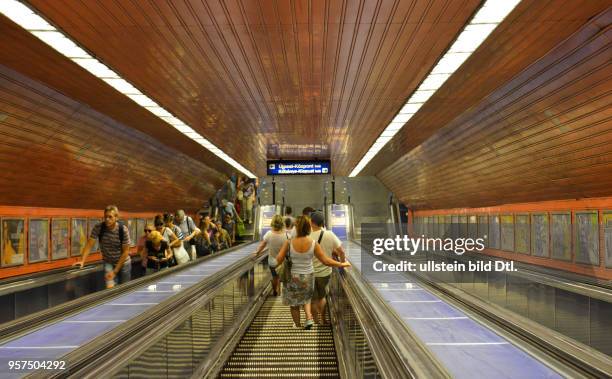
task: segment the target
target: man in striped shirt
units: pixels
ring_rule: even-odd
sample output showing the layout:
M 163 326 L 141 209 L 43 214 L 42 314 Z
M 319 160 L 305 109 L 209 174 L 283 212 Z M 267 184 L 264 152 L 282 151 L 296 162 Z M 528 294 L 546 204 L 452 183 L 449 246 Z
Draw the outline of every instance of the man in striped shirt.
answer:
M 118 275 L 121 283 L 125 283 L 131 279 L 131 261 L 129 255 L 130 238 L 127 226 L 118 222 L 118 208 L 113 205 L 108 205 L 104 211 L 104 222 L 97 224 L 93 229 L 86 245 L 83 249 L 81 261 L 74 263 L 82 268 L 96 241 L 98 240 L 104 263 L 105 276 L 107 288 L 114 287 L 117 283 Z

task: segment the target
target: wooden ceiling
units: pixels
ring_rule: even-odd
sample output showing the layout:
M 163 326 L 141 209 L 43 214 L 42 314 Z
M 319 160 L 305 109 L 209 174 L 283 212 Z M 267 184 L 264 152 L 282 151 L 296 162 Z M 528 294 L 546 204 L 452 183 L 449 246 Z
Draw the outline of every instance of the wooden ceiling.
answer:
M 481 2 L 477 0 L 399 0 L 395 1 L 349 0 L 233 0 L 121 1 L 29 0 L 32 6 L 144 92 L 187 122 L 249 169 L 260 175 L 265 173 L 267 145 L 328 145 L 336 175 L 347 175 L 358 161 L 360 148 L 376 138 L 440 55 L 455 37 Z
M 198 161 L 177 152 L 151 137 L 124 125 L 96 111 L 12 70 L 0 65 L 0 175 L 0 197 L 3 205 L 19 205 L 68 208 L 100 209 L 109 204 L 117 204 L 121 210 L 146 211 L 182 208 L 196 210 L 222 183 L 220 174 Z M 202 181 L 202 175 L 216 180 Z
M 458 87 L 456 96 L 441 96 L 433 100 L 424 114 L 415 117 L 401 134 L 372 166 L 371 170 L 385 167 L 378 176 L 401 200 L 415 208 L 434 208 L 475 207 L 518 202 L 612 196 L 612 54 L 611 37 L 612 7 L 592 19 L 558 46 L 473 106 L 468 106 L 472 99 L 460 97 L 463 93 Z M 579 25 L 594 2 L 587 2 L 576 7 L 557 7 L 556 14 L 563 8 L 567 18 L 558 18 L 547 27 L 553 31 L 536 35 L 563 34 L 560 30 Z M 511 70 L 517 59 L 538 53 L 530 51 L 540 45 L 534 37 L 524 44 L 497 45 L 508 58 L 507 70 Z M 474 79 L 474 86 L 498 86 L 496 79 L 515 72 L 493 73 L 493 69 L 481 71 L 478 76 L 468 74 L 473 67 L 467 67 L 463 74 Z M 437 130 L 428 138 L 423 136 L 437 126 Z M 452 118 L 457 106 L 463 109 Z M 438 106 L 439 116 L 432 109 Z
M 335 175 L 347 175 L 444 52 L 481 2 L 476 0 L 179 0 L 167 1 L 121 0 L 29 0 L 30 5 L 152 98 L 184 120 L 258 176 L 265 173 L 265 157 L 306 157 L 311 154 L 331 157 Z M 609 129 L 609 10 L 609 0 L 523 0 L 477 51 L 364 170 L 364 175 L 376 175 L 411 208 L 445 208 L 591 196 L 612 196 L 606 133 Z M 232 169 L 208 152 L 4 18 L 0 16 L 0 63 L 9 67 L 79 103 L 112 118 L 108 122 L 136 129 L 195 160 L 201 179 L 216 184 Z

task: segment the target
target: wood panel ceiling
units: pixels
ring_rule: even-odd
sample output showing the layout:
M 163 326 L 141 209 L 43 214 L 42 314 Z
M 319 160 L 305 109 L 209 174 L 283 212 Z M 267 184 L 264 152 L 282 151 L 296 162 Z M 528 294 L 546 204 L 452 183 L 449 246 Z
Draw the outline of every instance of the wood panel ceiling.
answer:
M 320 0 L 231 0 L 121 1 L 29 0 L 32 6 L 144 92 L 186 121 L 250 170 L 263 176 L 268 145 L 328 145 L 336 175 L 347 175 L 357 162 L 364 147 L 376 138 L 480 4 L 479 0 Z
M 110 203 L 117 204 L 121 210 L 145 211 L 182 208 L 197 209 L 222 183 L 223 176 L 202 163 L 170 148 L 148 135 L 119 123 L 89 107 L 0 64 L 0 173 L 0 197 L 2 205 L 9 205 L 100 209 Z M 210 180 L 202 181 L 207 176 Z
M 203 180 L 218 180 L 217 176 L 228 176 L 233 168 L 188 138 L 102 81 L 58 53 L 50 47 L 0 14 L 0 63 L 21 73 L 28 77 L 56 90 L 74 100 L 85 104 L 123 124 L 143 132 L 173 148 L 205 164 L 216 171 L 213 177 L 202 177 Z
M 393 139 L 370 163 L 362 173 L 366 175 L 375 175 L 418 146 L 465 112 L 476 106 L 488 95 L 502 86 L 582 27 L 588 20 L 606 10 L 610 5 L 610 0 L 573 0 L 569 1 L 547 0 L 523 0 L 455 74 L 441 87 Z
M 441 107 L 439 118 L 430 114 L 416 118 L 382 158 L 387 161 L 400 157 L 379 174 L 379 178 L 404 202 L 415 208 L 434 208 L 474 207 L 516 202 L 612 196 L 612 44 L 612 7 L 594 18 L 550 52 L 491 93 L 482 101 L 436 131 L 434 135 L 423 142 L 418 141 L 424 136 L 409 131 L 428 128 L 436 120 L 443 120 L 453 112 Z M 585 9 L 597 2 L 587 2 L 574 7 L 556 7 L 573 15 L 548 25 L 554 29 L 580 22 L 586 16 Z M 499 47 L 509 56 L 508 68 L 517 53 L 526 55 L 530 47 L 515 44 L 515 54 L 502 43 Z M 471 100 L 461 98 L 459 92 L 456 97 L 434 99 L 433 105 L 447 104 L 451 109 L 456 102 L 464 104 Z M 487 71 L 472 77 L 476 85 L 486 85 L 482 82 L 496 77 Z M 534 40 L 527 40 L 526 45 L 538 43 Z
M 176 0 L 170 1 L 120 0 L 28 0 L 33 7 L 144 92 L 191 125 L 250 170 L 263 176 L 267 153 L 306 155 L 311 151 L 328 151 L 336 175 L 348 174 L 479 6 L 479 0 Z M 569 121 L 551 115 L 579 112 L 592 124 L 609 128 L 606 110 L 597 111 L 609 86 L 607 76 L 594 69 L 587 80 L 607 80 L 604 84 L 582 87 L 560 71 L 587 67 L 592 58 L 587 47 L 582 50 L 583 57 L 574 61 L 560 58 L 590 43 L 580 39 L 598 28 L 607 41 L 608 18 L 593 18 L 608 8 L 609 0 L 524 0 L 481 47 L 364 170 L 364 174 L 377 175 L 410 207 L 424 208 L 472 206 L 573 197 L 612 195 L 612 191 L 579 175 L 587 158 L 555 167 L 537 165 L 538 160 L 558 156 L 531 147 L 546 145 L 537 138 L 549 138 L 558 155 L 575 155 L 568 142 L 565 150 L 552 142 L 573 138 Z M 40 42 L 0 17 L 0 62 L 60 92 L 201 161 L 220 173 L 229 173 L 228 166 Z M 560 125 L 555 136 L 537 129 L 547 119 Z M 592 169 L 589 175 L 603 174 L 604 149 Z M 599 137 L 574 134 L 598 146 Z M 531 164 L 539 180 L 526 179 Z M 477 169 L 484 176 L 462 175 Z M 550 75 L 551 82 L 541 83 L 543 73 Z M 606 47 L 598 57 L 610 54 Z M 503 176 L 494 174 L 503 167 Z

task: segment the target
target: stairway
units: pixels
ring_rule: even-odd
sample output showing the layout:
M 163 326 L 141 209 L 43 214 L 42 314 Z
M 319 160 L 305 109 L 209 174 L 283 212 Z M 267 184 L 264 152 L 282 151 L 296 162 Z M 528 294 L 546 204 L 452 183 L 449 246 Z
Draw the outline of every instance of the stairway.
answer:
M 320 326 L 316 325 L 310 330 L 294 329 L 289 307 L 283 305 L 280 297 L 269 297 L 264 304 L 247 330 L 220 374 L 220 378 L 339 378 L 338 366 L 331 326 Z M 302 311 L 302 326 L 304 316 Z

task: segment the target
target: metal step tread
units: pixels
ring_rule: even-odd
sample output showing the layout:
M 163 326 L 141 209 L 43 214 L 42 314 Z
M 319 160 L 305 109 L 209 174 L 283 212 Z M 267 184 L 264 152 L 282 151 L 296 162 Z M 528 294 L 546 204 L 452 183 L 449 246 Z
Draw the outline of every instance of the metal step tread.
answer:
M 313 378 L 317 377 L 332 378 L 339 377 L 338 366 L 332 331 L 329 325 L 316 325 L 311 329 L 293 328 L 293 322 L 288 307 L 283 305 L 279 297 L 270 297 L 266 301 L 238 344 L 219 376 L 221 378 L 289 377 L 296 378 Z

